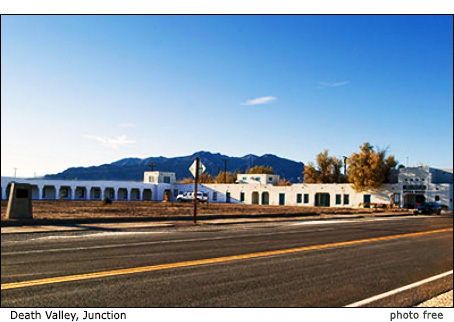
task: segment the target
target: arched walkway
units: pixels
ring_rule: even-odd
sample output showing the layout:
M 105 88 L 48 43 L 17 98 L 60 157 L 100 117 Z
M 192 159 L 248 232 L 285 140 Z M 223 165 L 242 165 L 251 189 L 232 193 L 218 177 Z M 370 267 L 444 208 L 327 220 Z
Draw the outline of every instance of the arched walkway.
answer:
M 140 190 L 135 188 L 133 188 L 132 190 L 131 188 L 130 196 L 130 200 L 140 200 Z
M 114 188 L 108 187 L 106 189 L 105 187 L 104 196 L 106 198 L 110 198 L 108 199 L 115 200 L 116 198 L 115 192 Z
M 56 187 L 47 185 L 43 187 L 42 192 L 42 199 L 49 199 L 53 200 L 57 199 L 56 191 Z
M 93 200 L 100 200 L 101 198 L 101 188 L 99 187 L 92 187 L 90 190 L 90 199 Z
M 128 200 L 128 192 L 126 188 L 119 188 L 118 191 L 118 195 L 117 200 Z
M 87 198 L 87 191 L 86 187 L 82 187 L 78 186 L 75 190 L 75 198 L 81 200 L 83 200 Z
M 72 190 L 70 186 L 61 186 L 57 194 L 58 198 L 61 199 L 67 200 L 72 199 Z

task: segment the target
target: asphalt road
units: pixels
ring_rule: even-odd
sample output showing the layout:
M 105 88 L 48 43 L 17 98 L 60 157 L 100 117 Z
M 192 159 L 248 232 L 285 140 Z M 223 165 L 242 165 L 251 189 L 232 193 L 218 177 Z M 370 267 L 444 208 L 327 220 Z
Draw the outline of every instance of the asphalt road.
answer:
M 453 217 L 402 217 L 398 218 L 376 218 L 349 220 L 302 222 L 288 221 L 259 224 L 227 225 L 187 225 L 168 228 L 114 229 L 95 227 L 88 231 L 37 233 L 1 234 L 1 307 L 10 307 L 341 307 L 449 271 L 453 269 Z M 426 288 L 421 293 L 441 292 L 441 288 L 452 288 L 452 279 Z M 400 294 L 392 302 L 380 302 L 374 306 L 400 306 L 409 292 Z

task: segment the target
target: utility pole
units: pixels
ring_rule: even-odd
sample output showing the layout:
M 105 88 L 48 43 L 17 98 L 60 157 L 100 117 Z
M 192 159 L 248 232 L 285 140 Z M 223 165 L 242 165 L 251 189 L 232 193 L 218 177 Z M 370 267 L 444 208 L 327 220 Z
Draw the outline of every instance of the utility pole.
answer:
M 348 157 L 347 156 L 343 156 L 344 160 L 344 176 L 346 176 L 346 169 L 347 161 Z
M 14 168 L 14 178 L 16 178 L 16 172 L 17 168 Z
M 194 224 L 198 223 L 197 222 L 197 187 L 199 176 L 199 164 L 200 162 L 199 157 L 196 157 L 195 177 L 194 186 L 194 194 L 193 205 L 194 203 L 193 218 Z
M 147 165 L 150 167 L 151 171 L 152 173 L 154 169 L 154 166 L 157 164 L 151 163 Z
M 225 169 L 224 174 L 224 183 L 227 183 L 227 158 L 223 158 L 224 162 L 224 171 Z

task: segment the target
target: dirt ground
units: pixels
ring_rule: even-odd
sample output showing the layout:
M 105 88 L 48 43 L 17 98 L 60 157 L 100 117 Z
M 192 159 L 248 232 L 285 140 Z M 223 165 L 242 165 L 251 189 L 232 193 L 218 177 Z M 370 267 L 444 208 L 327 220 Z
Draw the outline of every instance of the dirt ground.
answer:
M 151 217 L 192 216 L 193 207 L 192 203 L 163 202 L 149 201 L 114 201 L 109 205 L 103 205 L 102 201 L 33 201 L 33 212 L 34 218 L 47 219 L 98 218 L 141 217 Z M 246 214 L 250 215 L 261 214 L 292 214 L 311 215 L 334 214 L 367 214 L 393 211 L 382 209 L 378 210 L 374 209 L 335 208 L 317 207 L 291 206 L 275 206 L 230 204 L 211 203 L 207 204 L 198 204 L 198 215 L 242 215 Z M 6 213 L 7 201 L 1 201 L 1 220 L 6 220 Z

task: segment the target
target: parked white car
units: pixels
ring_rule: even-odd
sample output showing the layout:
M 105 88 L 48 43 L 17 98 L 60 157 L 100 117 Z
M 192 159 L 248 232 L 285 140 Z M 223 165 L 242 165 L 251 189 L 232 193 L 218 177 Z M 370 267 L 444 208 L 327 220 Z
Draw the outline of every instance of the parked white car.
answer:
M 180 202 L 192 202 L 194 198 L 194 192 L 185 192 L 179 194 L 176 199 Z M 197 192 L 197 200 L 200 202 L 208 202 L 208 194 L 203 192 Z

